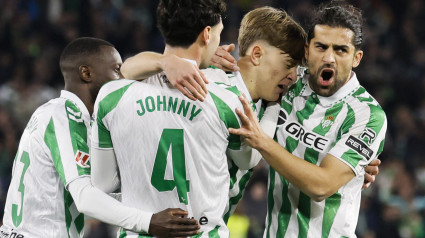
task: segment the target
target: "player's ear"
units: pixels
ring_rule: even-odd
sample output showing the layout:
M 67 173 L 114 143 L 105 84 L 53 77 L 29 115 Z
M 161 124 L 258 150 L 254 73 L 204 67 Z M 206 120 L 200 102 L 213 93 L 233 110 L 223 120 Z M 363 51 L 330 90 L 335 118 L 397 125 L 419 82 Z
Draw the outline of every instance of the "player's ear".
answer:
M 353 64 L 352 63 L 352 68 L 356 68 L 359 65 L 363 55 L 363 51 L 361 50 L 357 50 L 356 52 L 355 50 Z
M 79 75 L 82 80 L 87 83 L 87 82 L 91 82 L 92 80 L 92 74 L 90 70 L 90 67 L 85 65 L 81 65 L 80 67 L 79 65 Z
M 305 59 L 308 60 L 309 52 L 309 43 L 306 43 L 304 49 L 305 47 Z
M 257 45 L 254 45 L 251 52 L 251 60 L 252 64 L 256 66 L 260 65 L 261 61 L 261 57 L 263 56 L 264 52 L 261 46 Z
M 205 27 L 203 31 L 201 33 L 202 42 L 206 45 L 208 45 L 211 39 L 212 29 L 210 26 L 206 26 L 208 27 Z

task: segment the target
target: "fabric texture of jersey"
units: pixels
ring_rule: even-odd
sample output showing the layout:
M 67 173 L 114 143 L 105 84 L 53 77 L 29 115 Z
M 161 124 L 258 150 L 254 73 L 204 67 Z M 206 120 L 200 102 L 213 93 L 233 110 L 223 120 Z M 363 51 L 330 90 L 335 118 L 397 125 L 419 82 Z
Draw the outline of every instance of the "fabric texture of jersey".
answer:
M 230 180 L 229 196 L 229 200 L 226 206 L 225 214 L 224 219 L 226 223 L 230 217 L 236 209 L 237 205 L 242 198 L 246 187 L 252 175 L 253 170 L 244 170 L 239 168 L 236 164 L 229 160 L 228 162 L 229 166 Z M 207 79 L 211 80 L 215 80 L 214 82 L 218 84 L 223 84 L 231 86 L 236 86 L 240 92 L 246 96 L 253 106 L 253 111 L 258 115 L 262 113 L 258 113 L 264 110 L 257 110 L 257 108 L 264 109 L 261 106 L 261 99 L 258 104 L 254 104 L 248 90 L 240 73 L 241 72 L 230 73 L 226 73 L 222 70 L 212 66 L 210 68 L 204 69 L 202 71 Z
M 364 167 L 382 152 L 387 124 L 385 113 L 372 96 L 360 85 L 354 72 L 351 79 L 331 97 L 322 97 L 313 92 L 308 83 L 308 74 L 296 83 L 282 100 L 276 137 L 278 142 L 291 153 L 311 163 L 319 165 L 326 154 L 330 154 L 338 158 L 353 170 L 355 177 L 342 187 L 333 195 L 321 202 L 315 202 L 290 183 L 271 168 L 269 173 L 268 210 L 264 237 L 355 237 L 355 228 L 357 223 L 361 196 L 361 190 L 364 180 Z
M 6 227 L 19 233 L 26 237 L 45 237 L 49 238 L 64 237 L 83 237 L 84 215 L 78 212 L 70 194 L 66 189 L 67 184 L 79 177 L 90 175 L 89 149 L 90 141 L 90 118 L 89 113 L 82 101 L 75 94 L 62 90 L 60 98 L 54 99 L 38 108 L 32 116 L 21 138 L 18 151 L 14 161 L 12 178 L 7 197 L 3 222 Z
M 228 127 L 239 128 L 240 123 L 234 109 L 243 107 L 237 97 L 239 93 L 235 86 L 227 89 L 215 84 L 208 84 L 209 93 L 204 102 L 189 100 L 177 90 L 172 87 L 165 75 L 160 73 L 142 82 L 127 80 L 121 80 L 108 83 L 101 89 L 95 104 L 95 122 L 93 126 L 92 147 L 105 150 L 114 149 L 121 178 L 122 203 L 146 211 L 157 212 L 172 207 L 180 208 L 189 212 L 189 216 L 198 220 L 201 225 L 202 237 L 228 237 L 228 230 L 223 219 L 228 198 L 230 180 L 226 154 L 226 150 L 238 151 L 243 147 L 239 136 L 229 134 Z M 122 231 L 120 237 L 131 237 L 139 235 L 128 231 Z

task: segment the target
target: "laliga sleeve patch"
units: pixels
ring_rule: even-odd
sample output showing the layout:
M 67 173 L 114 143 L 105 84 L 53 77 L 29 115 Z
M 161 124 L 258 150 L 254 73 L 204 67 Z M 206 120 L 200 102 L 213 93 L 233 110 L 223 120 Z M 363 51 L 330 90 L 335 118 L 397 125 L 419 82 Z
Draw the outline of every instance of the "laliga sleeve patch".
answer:
M 355 137 L 351 136 L 349 136 L 349 137 L 345 143 L 346 145 L 368 160 L 370 160 L 373 153 L 373 151 L 362 141 Z
M 89 162 L 89 154 L 83 152 L 79 150 L 78 150 L 76 154 L 75 160 L 77 165 L 83 168 L 88 168 L 90 167 Z

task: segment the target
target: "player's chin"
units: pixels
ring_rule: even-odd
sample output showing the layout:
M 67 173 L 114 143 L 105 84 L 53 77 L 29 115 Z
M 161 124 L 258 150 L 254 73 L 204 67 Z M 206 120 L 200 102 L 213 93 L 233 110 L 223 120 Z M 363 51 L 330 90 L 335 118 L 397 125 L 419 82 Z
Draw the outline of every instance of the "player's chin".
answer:
M 269 95 L 265 98 L 264 99 L 271 102 L 278 101 L 281 97 L 282 94 L 280 93 L 274 93 Z

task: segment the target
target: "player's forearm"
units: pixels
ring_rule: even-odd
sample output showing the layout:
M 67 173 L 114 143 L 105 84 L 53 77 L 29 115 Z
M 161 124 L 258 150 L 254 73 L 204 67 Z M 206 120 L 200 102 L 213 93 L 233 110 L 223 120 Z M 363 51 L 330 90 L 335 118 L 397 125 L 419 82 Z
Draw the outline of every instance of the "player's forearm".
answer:
M 69 190 L 79 212 L 104 222 L 137 232 L 148 232 L 150 221 L 153 214 L 154 213 L 142 211 L 138 209 L 128 207 L 104 193 L 92 185 L 89 177 L 82 177 L 84 178 L 79 178 L 69 184 Z
M 125 78 L 130 79 L 145 79 L 162 71 L 161 63 L 161 59 L 163 55 L 158 53 L 152 52 L 143 52 L 129 58 L 122 64 L 121 68 L 121 72 Z
M 330 174 L 326 169 L 306 161 L 290 153 L 279 144 L 270 138 L 266 138 L 259 146 L 258 149 L 265 160 L 269 163 L 271 167 L 292 184 L 310 197 L 316 201 L 322 201 L 336 192 L 344 183 L 335 178 L 335 176 Z

